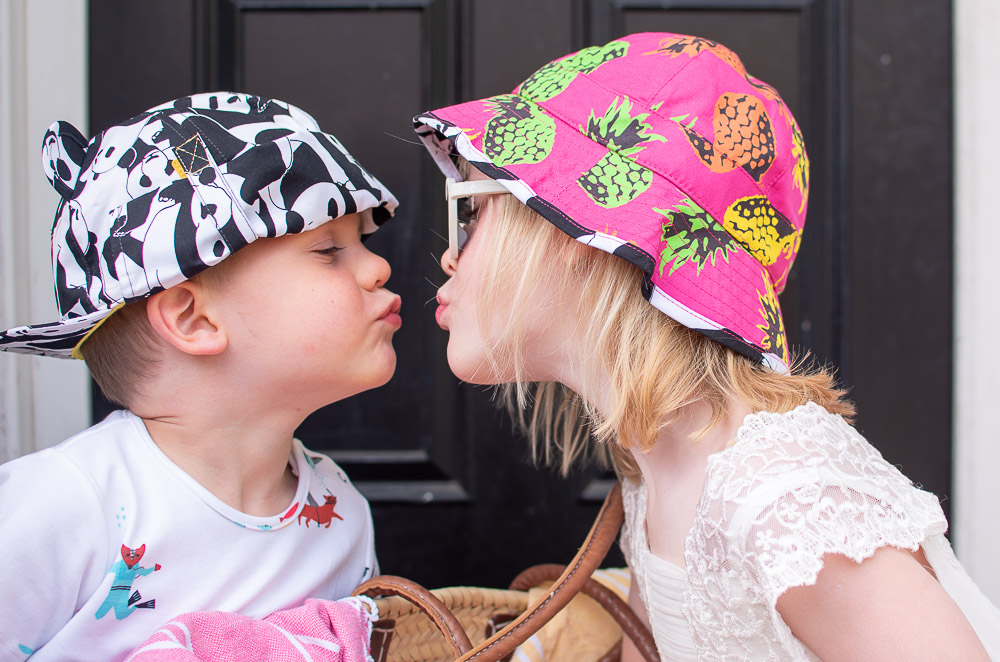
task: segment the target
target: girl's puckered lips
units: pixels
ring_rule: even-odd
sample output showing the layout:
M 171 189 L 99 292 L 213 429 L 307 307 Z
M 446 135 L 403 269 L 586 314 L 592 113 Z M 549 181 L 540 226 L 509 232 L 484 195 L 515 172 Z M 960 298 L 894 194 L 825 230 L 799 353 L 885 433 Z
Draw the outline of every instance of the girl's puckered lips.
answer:
M 439 291 L 436 297 L 436 299 L 439 305 L 435 311 L 435 319 L 437 323 L 442 329 L 447 330 L 447 327 L 443 324 L 442 319 L 443 315 L 449 304 L 449 302 L 443 300 Z
M 447 308 L 447 305 L 439 305 L 435 312 L 435 318 L 438 325 L 443 329 L 447 330 L 447 327 L 443 323 L 442 318 L 444 313 Z
M 379 318 L 379 320 L 387 322 L 397 327 L 401 326 L 401 317 L 399 314 L 401 307 L 401 299 L 398 295 L 394 297 L 385 311 Z

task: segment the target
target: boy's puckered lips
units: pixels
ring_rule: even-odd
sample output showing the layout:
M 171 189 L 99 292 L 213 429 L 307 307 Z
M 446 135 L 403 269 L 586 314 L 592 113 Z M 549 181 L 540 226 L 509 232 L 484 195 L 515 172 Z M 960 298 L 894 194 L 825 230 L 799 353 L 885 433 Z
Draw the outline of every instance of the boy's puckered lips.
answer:
M 401 326 L 401 317 L 399 313 L 401 309 L 401 298 L 397 295 L 395 295 L 389 305 L 377 320 L 386 322 L 397 327 Z

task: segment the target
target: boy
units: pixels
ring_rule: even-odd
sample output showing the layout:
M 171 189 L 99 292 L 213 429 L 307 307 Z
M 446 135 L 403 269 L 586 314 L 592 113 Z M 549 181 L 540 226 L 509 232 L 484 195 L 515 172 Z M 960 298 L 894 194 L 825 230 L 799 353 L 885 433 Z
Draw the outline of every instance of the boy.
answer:
M 395 369 L 392 335 L 399 327 L 399 297 L 384 289 L 390 265 L 364 248 L 360 239 L 390 217 L 398 202 L 304 111 L 282 102 L 237 93 L 199 94 L 159 106 L 86 141 L 74 127 L 59 121 L 45 135 L 42 167 L 61 197 L 53 230 L 53 267 L 61 321 L 0 332 L 0 350 L 84 359 L 106 396 L 125 408 L 64 443 L 0 466 L 0 583 L 0 659 L 119 660 L 177 613 L 220 609 L 259 618 L 300 604 L 307 598 L 340 599 L 377 570 L 369 505 L 331 460 L 306 449 L 291 435 L 306 416 L 326 404 L 386 383 Z

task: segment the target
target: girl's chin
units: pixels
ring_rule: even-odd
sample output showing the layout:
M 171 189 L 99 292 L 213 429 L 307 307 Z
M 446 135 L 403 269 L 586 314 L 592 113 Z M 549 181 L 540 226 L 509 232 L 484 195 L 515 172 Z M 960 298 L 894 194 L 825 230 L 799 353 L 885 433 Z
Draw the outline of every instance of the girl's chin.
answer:
M 481 385 L 494 385 L 505 381 L 496 378 L 488 368 L 487 362 L 483 359 L 476 361 L 463 360 L 464 358 L 454 357 L 449 353 L 448 361 L 451 371 L 457 378 L 466 383 Z
M 452 373 L 460 380 L 466 383 L 478 385 L 493 385 L 499 382 L 490 378 L 481 371 L 469 370 L 465 369 L 461 366 L 450 365 Z

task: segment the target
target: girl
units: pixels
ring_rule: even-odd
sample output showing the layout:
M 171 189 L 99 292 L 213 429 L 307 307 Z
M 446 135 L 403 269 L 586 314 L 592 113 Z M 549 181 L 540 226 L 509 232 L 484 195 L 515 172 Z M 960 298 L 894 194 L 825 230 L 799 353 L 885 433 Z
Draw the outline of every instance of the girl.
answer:
M 418 133 L 447 177 L 450 246 L 440 262 L 449 279 L 438 292 L 437 322 L 449 332 L 448 361 L 456 376 L 478 384 L 510 384 L 538 456 L 567 467 L 583 455 L 609 456 L 622 479 L 626 518 L 621 541 L 634 578 L 630 603 L 649 622 L 663 660 L 879 660 L 883 659 L 1000 660 L 1000 615 L 959 565 L 945 536 L 947 525 L 936 497 L 917 489 L 848 424 L 853 410 L 827 371 L 791 364 L 778 300 L 800 243 L 808 193 L 808 160 L 799 128 L 774 88 L 748 75 L 736 54 L 716 42 L 689 36 L 649 33 L 633 35 L 552 61 L 510 93 L 426 113 L 415 118 Z M 626 645 L 623 658 L 638 655 Z

